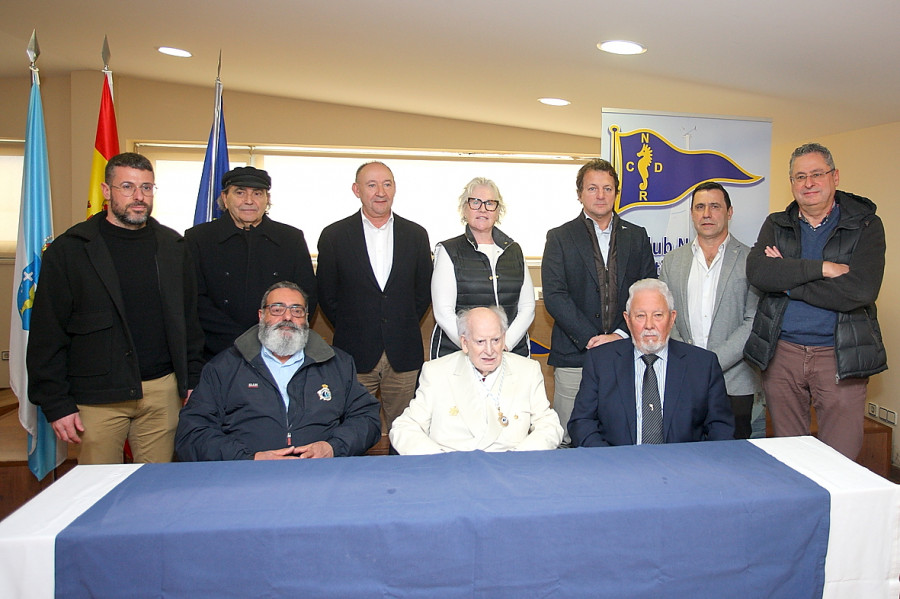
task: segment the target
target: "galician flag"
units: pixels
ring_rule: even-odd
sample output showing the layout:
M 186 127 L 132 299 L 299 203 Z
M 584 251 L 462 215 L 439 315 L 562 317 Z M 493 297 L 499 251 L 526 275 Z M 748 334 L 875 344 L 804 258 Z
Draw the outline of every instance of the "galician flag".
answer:
M 33 81 L 27 118 L 22 190 L 15 264 L 10 333 L 10 381 L 12 389 L 19 400 L 19 416 L 21 424 L 28 432 L 27 450 L 29 467 L 40 481 L 65 459 L 67 448 L 64 443 L 58 446 L 56 437 L 41 410 L 28 401 L 28 379 L 25 361 L 33 302 L 40 275 L 42 252 L 52 240 L 51 198 L 47 147 L 38 71 L 34 64 L 39 51 L 34 33 L 29 48 Z

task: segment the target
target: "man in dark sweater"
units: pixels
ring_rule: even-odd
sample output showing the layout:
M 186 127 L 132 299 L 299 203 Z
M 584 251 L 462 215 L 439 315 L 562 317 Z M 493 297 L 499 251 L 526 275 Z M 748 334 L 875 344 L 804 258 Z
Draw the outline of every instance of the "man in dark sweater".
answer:
M 135 462 L 163 462 L 172 460 L 178 413 L 183 401 L 199 380 L 203 340 L 196 310 L 197 293 L 192 261 L 181 236 L 151 218 L 155 187 L 152 166 L 144 156 L 126 152 L 109 159 L 102 189 L 109 208 L 66 231 L 44 251 L 41 281 L 35 295 L 27 357 L 30 400 L 41 407 L 59 440 L 81 445 L 79 464 L 122 463 L 124 441 L 129 441 Z
M 750 337 L 745 347 L 745 357 L 762 370 L 762 382 L 776 437 L 810 434 L 810 404 L 816 408 L 819 439 L 854 460 L 862 448 L 864 407 L 868 377 L 887 368 L 885 351 L 876 315 L 875 302 L 883 279 L 885 260 L 885 232 L 874 203 L 860 196 L 836 190 L 840 174 L 828 149 L 814 142 L 797 148 L 791 156 L 790 175 L 794 200 L 784 211 L 769 215 L 747 259 L 747 280 L 765 294 L 759 302 Z
M 232 169 L 222 177 L 222 192 L 217 202 L 224 212 L 221 217 L 211 222 L 198 225 L 185 231 L 185 239 L 196 263 L 198 288 L 198 313 L 205 336 L 204 360 L 208 360 L 220 352 L 231 347 L 237 337 L 256 323 L 259 298 L 270 285 L 283 280 L 291 281 L 302 287 L 309 297 L 310 320 L 315 313 L 317 298 L 317 285 L 308 248 L 302 231 L 290 225 L 273 221 L 269 216 L 271 179 L 266 171 L 248 166 Z

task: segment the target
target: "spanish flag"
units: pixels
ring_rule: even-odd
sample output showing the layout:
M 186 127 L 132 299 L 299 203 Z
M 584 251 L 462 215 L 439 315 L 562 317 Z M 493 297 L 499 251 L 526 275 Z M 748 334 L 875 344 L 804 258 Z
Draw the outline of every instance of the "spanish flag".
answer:
M 114 104 L 112 94 L 112 71 L 104 70 L 105 75 L 102 92 L 91 174 L 87 208 L 87 218 L 104 209 L 105 201 L 102 194 L 101 184 L 104 180 L 105 169 L 109 159 L 119 153 L 119 145 Z

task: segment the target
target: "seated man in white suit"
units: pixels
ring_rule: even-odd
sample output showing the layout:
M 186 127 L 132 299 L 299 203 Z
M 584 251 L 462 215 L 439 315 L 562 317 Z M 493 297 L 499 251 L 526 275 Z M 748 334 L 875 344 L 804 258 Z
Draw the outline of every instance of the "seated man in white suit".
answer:
M 545 392 L 543 376 L 538 362 L 503 350 L 508 323 L 505 311 L 495 306 L 461 311 L 456 319 L 462 350 L 423 364 L 417 392 L 410 404 L 394 422 L 390 432 L 391 443 L 398 454 L 429 454 L 453 451 L 494 451 L 555 449 L 562 439 L 563 431 L 556 412 L 551 409 Z

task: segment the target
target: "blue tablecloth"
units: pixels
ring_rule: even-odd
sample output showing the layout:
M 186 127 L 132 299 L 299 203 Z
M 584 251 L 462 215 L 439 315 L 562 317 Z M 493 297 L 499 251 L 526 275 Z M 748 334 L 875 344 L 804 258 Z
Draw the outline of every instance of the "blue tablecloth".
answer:
M 563 597 L 783 597 L 793 599 L 821 596 L 829 525 L 829 496 L 825 490 L 745 441 L 499 454 L 459 453 L 432 456 L 372 457 L 320 460 L 144 465 L 56 537 L 56 592 L 58 597 Z

